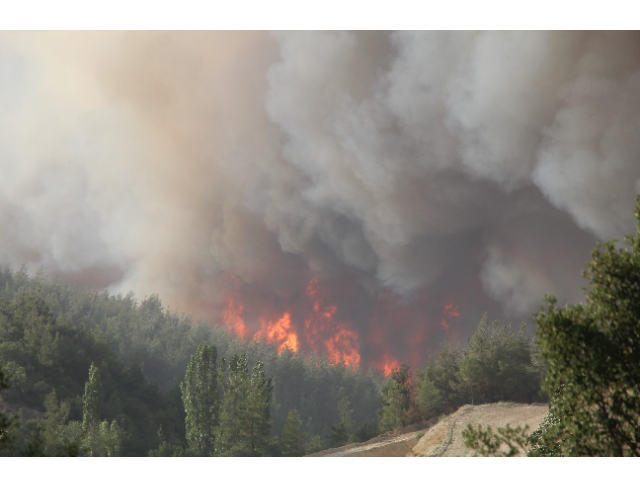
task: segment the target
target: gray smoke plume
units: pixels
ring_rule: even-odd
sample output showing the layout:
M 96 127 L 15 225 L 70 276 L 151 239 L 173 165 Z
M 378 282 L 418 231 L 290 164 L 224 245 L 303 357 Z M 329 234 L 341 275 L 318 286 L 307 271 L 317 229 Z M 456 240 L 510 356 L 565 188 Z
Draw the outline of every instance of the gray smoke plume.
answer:
M 157 293 L 172 307 L 217 321 L 230 277 L 279 299 L 293 299 L 310 278 L 352 280 L 369 298 L 387 292 L 421 304 L 425 317 L 438 315 L 446 298 L 458 304 L 464 329 L 474 326 L 485 308 L 508 320 L 529 319 L 547 292 L 563 301 L 580 301 L 584 284 L 580 273 L 596 240 L 618 238 L 634 230 L 633 205 L 640 182 L 640 35 L 626 32 L 313 32 L 57 33 L 2 33 L 0 41 L 0 264 L 40 266 L 83 284 L 118 292 Z M 367 299 L 363 298 L 346 313 L 362 335 L 367 335 Z

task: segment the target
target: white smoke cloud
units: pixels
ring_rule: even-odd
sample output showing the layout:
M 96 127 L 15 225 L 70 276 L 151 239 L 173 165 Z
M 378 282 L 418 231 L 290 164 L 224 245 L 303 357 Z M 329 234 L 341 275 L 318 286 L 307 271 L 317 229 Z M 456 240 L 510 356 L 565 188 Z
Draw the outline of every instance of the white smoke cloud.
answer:
M 219 278 L 229 272 L 248 282 L 263 282 L 277 294 L 291 295 L 311 271 L 320 275 L 355 274 L 369 290 L 373 283 L 407 295 L 449 279 L 481 280 L 484 294 L 500 303 L 506 315 L 526 318 L 547 291 L 562 299 L 581 299 L 581 272 L 595 238 L 619 237 L 633 230 L 632 208 L 640 173 L 640 43 L 636 33 L 528 32 L 453 32 L 121 33 L 3 33 L 0 47 L 0 263 L 40 265 L 116 291 L 157 292 L 175 308 L 215 316 L 223 297 Z

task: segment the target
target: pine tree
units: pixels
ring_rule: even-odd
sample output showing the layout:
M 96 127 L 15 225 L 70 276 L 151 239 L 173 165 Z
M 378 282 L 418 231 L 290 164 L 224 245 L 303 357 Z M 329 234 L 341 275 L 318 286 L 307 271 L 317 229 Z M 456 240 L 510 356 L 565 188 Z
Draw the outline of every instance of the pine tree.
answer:
M 223 378 L 223 393 L 220 410 L 220 425 L 216 450 L 219 454 L 227 456 L 241 456 L 246 450 L 244 438 L 242 438 L 241 417 L 245 415 L 246 401 L 246 396 L 248 389 L 247 357 L 234 354 L 229 361 L 228 373 Z M 222 369 L 224 375 L 225 364 L 223 360 Z
M 430 357 L 424 372 L 417 372 L 420 379 L 417 394 L 417 398 L 426 418 L 435 417 L 443 413 L 449 413 L 466 403 L 467 398 L 466 389 L 462 388 L 459 372 L 459 353 L 451 348 L 450 343 L 446 342 L 434 357 Z
M 45 453 L 50 456 L 77 456 L 79 452 L 80 442 L 73 442 L 69 441 L 67 433 L 68 428 L 67 423 L 70 412 L 70 403 L 63 401 L 58 404 L 57 394 L 54 388 L 52 392 L 45 397 L 44 431 Z
M 89 456 L 117 456 L 120 451 L 120 447 L 122 439 L 122 431 L 115 420 L 110 423 L 104 419 L 101 423 L 99 419 L 102 406 L 102 384 L 99 369 L 92 363 L 89 370 L 89 378 L 85 385 L 85 392 L 83 398 L 83 412 L 82 433 L 80 445 L 80 453 Z M 66 428 L 73 430 L 74 426 L 70 423 Z
M 302 422 L 298 412 L 295 408 L 289 411 L 282 433 L 283 452 L 285 456 L 299 457 L 305 455 L 305 434 L 302 428 Z
M 228 375 L 224 381 L 224 388 L 220 416 L 219 441 L 219 454 L 227 456 L 266 456 L 269 452 L 269 435 L 271 426 L 270 415 L 270 408 L 272 388 L 270 379 L 266 379 L 263 368 L 263 364 L 259 361 L 253 368 L 251 377 L 249 377 L 247 360 L 244 354 L 239 356 L 234 354 L 229 362 Z
M 336 424 L 331 427 L 330 440 L 332 447 L 337 447 L 352 443 L 355 439 L 352 434 L 355 424 L 351 416 L 352 412 L 350 404 L 349 398 L 345 396 L 338 402 L 338 411 L 340 419 L 339 423 Z
M 217 353 L 216 347 L 201 344 L 190 360 L 184 380 L 180 385 L 186 416 L 185 422 L 186 426 L 186 436 L 192 453 L 199 456 L 207 456 L 215 453 L 216 431 L 218 425 L 219 403 Z
M 386 384 L 381 391 L 381 399 L 383 406 L 378 412 L 380 420 L 380 430 L 385 431 L 392 430 L 401 427 L 406 426 L 419 419 L 415 397 L 415 388 L 412 379 L 412 374 L 407 363 L 402 363 L 400 367 L 393 370 Z
M 90 427 L 99 421 L 102 399 L 102 387 L 100 375 L 98 368 L 92 363 L 89 370 L 89 378 L 85 385 L 85 392 L 83 398 L 83 418 L 82 427 L 84 431 L 88 431 Z
M 258 361 L 252 370 L 248 400 L 248 413 L 247 418 L 250 442 L 250 450 L 252 456 L 267 456 L 269 452 L 269 445 L 271 425 L 270 415 L 270 411 L 272 390 L 271 379 L 267 379 L 264 372 L 264 364 Z
M 13 417 L 8 417 L 0 410 L 0 451 L 4 449 L 9 449 L 13 445 L 14 439 L 10 432 L 10 430 L 16 426 L 16 419 Z M 8 381 L 6 379 L 1 364 L 0 365 L 0 391 L 9 387 Z

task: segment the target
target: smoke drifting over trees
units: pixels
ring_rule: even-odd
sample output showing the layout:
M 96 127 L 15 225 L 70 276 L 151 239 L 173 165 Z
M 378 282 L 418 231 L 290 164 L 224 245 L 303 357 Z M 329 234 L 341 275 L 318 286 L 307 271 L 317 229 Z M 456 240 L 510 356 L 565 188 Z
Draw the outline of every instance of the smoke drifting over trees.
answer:
M 136 33 L 23 33 L 0 33 L 0 264 L 40 266 L 74 281 L 117 292 L 158 293 L 170 306 L 218 322 L 228 293 L 239 292 L 248 316 L 294 309 L 312 278 L 324 284 L 325 302 L 336 304 L 336 319 L 356 330 L 365 362 L 383 361 L 383 351 L 403 361 L 416 352 L 409 344 L 437 346 L 444 335 L 462 339 L 485 310 L 502 319 L 528 319 L 546 292 L 556 295 L 560 302 L 581 300 L 581 273 L 595 239 L 619 238 L 633 229 L 632 207 L 640 176 L 640 35 L 622 32 L 472 32 Z

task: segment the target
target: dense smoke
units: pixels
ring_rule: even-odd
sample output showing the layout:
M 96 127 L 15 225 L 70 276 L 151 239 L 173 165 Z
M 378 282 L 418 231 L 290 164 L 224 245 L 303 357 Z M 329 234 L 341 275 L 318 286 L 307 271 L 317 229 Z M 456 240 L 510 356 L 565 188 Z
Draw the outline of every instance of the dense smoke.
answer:
M 579 275 L 596 240 L 618 238 L 634 230 L 633 206 L 640 179 L 640 34 L 620 32 L 476 32 L 78 33 L 2 33 L 0 37 L 0 265 L 40 267 L 78 283 L 117 292 L 156 293 L 173 308 L 217 322 L 229 293 L 240 296 L 248 314 L 277 313 L 299 301 L 312 278 L 323 284 L 324 302 L 337 305 L 336 316 L 359 333 L 361 354 L 372 364 L 385 353 L 419 364 L 427 348 L 437 346 L 445 334 L 462 341 L 485 309 L 503 321 L 529 320 L 548 292 L 562 301 L 580 301 L 585 283 Z

